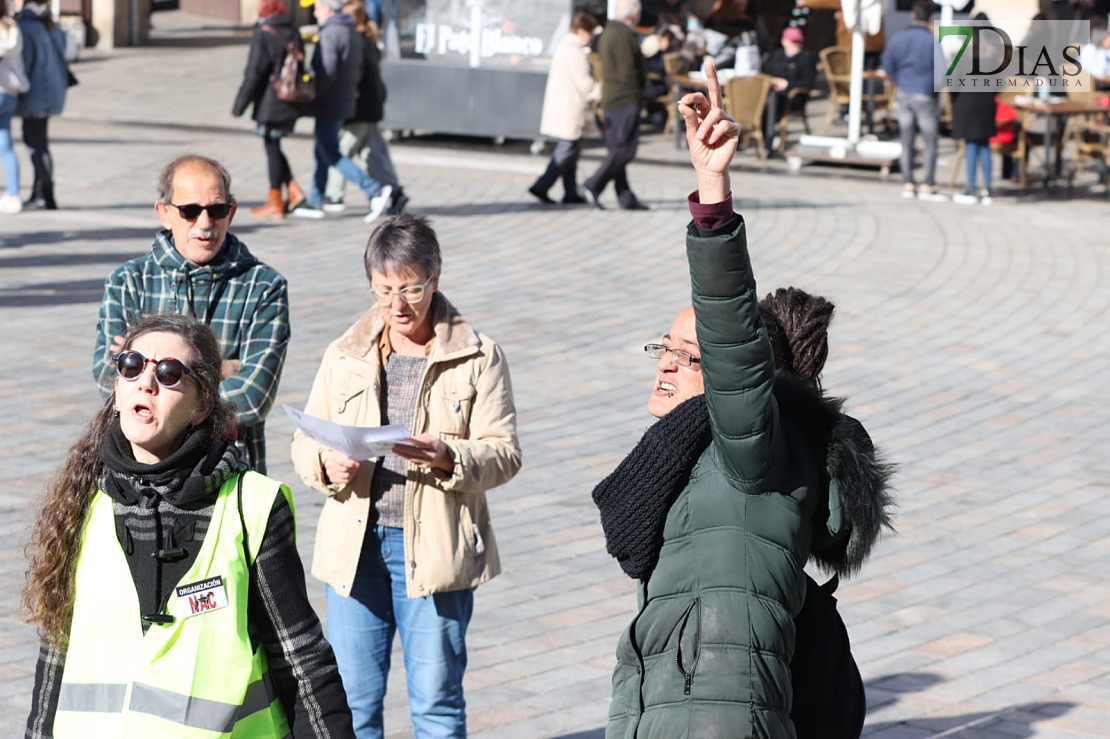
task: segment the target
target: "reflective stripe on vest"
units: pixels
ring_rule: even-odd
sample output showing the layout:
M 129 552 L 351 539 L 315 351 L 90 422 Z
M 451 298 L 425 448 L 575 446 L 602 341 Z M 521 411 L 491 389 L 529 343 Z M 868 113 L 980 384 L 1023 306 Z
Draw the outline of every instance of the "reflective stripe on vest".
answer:
M 185 726 L 223 733 L 230 733 L 238 720 L 268 707 L 277 696 L 270 676 L 267 672 L 263 678 L 248 686 L 242 705 L 227 704 L 185 695 L 139 683 L 133 684 L 129 707 L 130 711 L 162 717 Z M 62 683 L 57 710 L 103 713 L 122 713 L 128 685 L 124 684 L 72 684 Z
M 112 500 L 98 491 L 91 502 L 75 577 L 74 614 L 55 723 L 55 737 L 172 737 L 183 739 L 250 736 L 285 737 L 290 729 L 270 678 L 264 649 L 253 650 L 247 631 L 248 562 L 244 561 L 244 533 L 252 563 L 257 557 L 276 495 L 283 494 L 292 510 L 292 494 L 286 486 L 250 471 L 243 476 L 241 515 L 238 507 L 237 478 L 227 481 L 217 495 L 208 530 L 194 562 L 177 587 L 221 577 L 228 606 L 185 617 L 178 615 L 179 598 L 174 587 L 165 609 L 176 617 L 171 625 L 152 624 L 143 635 L 138 600 L 130 570 L 116 535 Z

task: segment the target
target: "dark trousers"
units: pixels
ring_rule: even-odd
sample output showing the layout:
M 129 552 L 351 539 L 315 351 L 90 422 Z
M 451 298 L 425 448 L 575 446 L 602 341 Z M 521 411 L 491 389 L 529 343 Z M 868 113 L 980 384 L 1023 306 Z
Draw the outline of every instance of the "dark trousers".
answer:
M 583 185 L 596 195 L 600 195 L 611 180 L 614 184 L 619 202 L 623 205 L 634 203 L 636 199 L 629 186 L 626 167 L 634 158 L 638 147 L 640 103 L 628 103 L 604 111 L 604 139 L 608 152 L 606 157 L 598 168 Z
M 54 205 L 53 170 L 52 158 L 49 150 L 48 135 L 48 118 L 22 118 L 24 142 L 30 150 L 30 157 L 34 172 L 34 176 L 31 200 L 44 200 L 50 208 Z
M 546 170 L 533 184 L 532 189 L 539 192 L 546 193 L 561 176 L 563 181 L 564 193 L 564 200 L 574 200 L 578 198 L 577 189 L 576 173 L 580 150 L 580 140 L 570 140 L 558 139 Z
M 287 160 L 281 149 L 280 139 L 271 139 L 267 138 L 263 140 L 267 159 L 269 182 L 270 189 L 281 189 L 284 184 L 292 179 L 291 171 Z

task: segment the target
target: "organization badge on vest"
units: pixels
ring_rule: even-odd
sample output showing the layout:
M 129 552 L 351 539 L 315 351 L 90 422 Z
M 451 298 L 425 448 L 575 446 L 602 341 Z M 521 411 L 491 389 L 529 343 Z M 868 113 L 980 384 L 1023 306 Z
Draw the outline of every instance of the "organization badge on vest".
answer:
M 176 613 L 179 618 L 187 618 L 223 608 L 229 604 L 222 576 L 218 576 L 204 580 L 176 587 L 176 594 L 178 599 Z

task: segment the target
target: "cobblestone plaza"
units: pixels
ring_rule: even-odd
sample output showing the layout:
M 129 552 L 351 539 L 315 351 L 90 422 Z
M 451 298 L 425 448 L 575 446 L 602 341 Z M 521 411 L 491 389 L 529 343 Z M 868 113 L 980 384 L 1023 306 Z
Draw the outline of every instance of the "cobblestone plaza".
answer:
M 1110 737 L 1110 332 L 1110 206 L 1104 196 L 1023 195 L 1002 188 L 990 208 L 901 200 L 898 185 L 861 171 L 762 169 L 745 153 L 733 173 L 736 204 L 749 222 L 751 252 L 762 292 L 790 283 L 830 297 L 838 305 L 825 381 L 898 465 L 896 534 L 884 538 L 861 574 L 837 593 L 870 698 L 866 737 Z M 476 739 L 601 739 L 616 639 L 635 607 L 633 584 L 607 554 L 590 493 L 652 421 L 644 409 L 653 373 L 640 348 L 660 335 L 690 298 L 683 242 L 692 172 L 668 138 L 650 137 L 629 177 L 650 213 L 542 207 L 525 192 L 546 161 L 519 150 L 423 138 L 395 143 L 392 151 L 414 211 L 431 216 L 444 248 L 443 291 L 471 322 L 503 345 L 513 374 L 525 468 L 510 484 L 489 494 L 505 573 L 477 591 L 466 680 L 470 731 Z M 152 206 L 156 175 L 164 162 L 189 150 L 213 156 L 229 167 L 240 203 L 254 206 L 266 191 L 265 158 L 249 122 L 228 113 L 247 50 L 240 37 L 199 45 L 171 44 L 86 58 L 65 113 L 50 123 L 60 209 L 0 219 L 0 440 L 0 736 L 22 735 L 38 643 L 17 612 L 34 497 L 100 402 L 90 369 L 102 280 L 114 266 L 147 250 L 158 225 Z M 324 348 L 370 305 L 360 259 L 369 230 L 357 209 L 320 221 L 257 222 L 242 207 L 231 229 L 290 281 L 293 336 L 277 402 L 303 406 Z M 299 543 L 307 561 L 322 500 L 297 480 L 287 453 L 293 426 L 278 410 L 267 425 L 270 474 L 293 485 L 298 506 Z M 386 715 L 388 737 L 411 736 L 400 660 L 395 658 Z M 296 176 L 306 182 L 311 171 L 311 121 L 302 120 L 286 148 Z M 324 617 L 323 586 L 310 579 L 309 590 Z M 585 177 L 599 161 L 594 147 L 579 167 Z M 350 187 L 348 204 L 363 199 Z

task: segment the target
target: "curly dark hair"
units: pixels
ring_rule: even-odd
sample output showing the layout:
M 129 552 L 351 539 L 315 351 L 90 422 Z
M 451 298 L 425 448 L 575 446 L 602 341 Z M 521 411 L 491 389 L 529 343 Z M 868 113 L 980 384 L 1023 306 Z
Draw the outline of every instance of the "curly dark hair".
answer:
M 64 463 L 47 485 L 41 500 L 40 512 L 25 551 L 29 564 L 21 600 L 22 609 L 28 623 L 37 623 L 40 638 L 52 647 L 63 648 L 67 645 L 74 604 L 74 581 L 82 533 L 93 495 L 98 488 L 103 468 L 99 450 L 116 416 L 114 392 L 93 418 L 78 441 L 70 449 Z M 123 348 L 130 348 L 140 336 L 153 333 L 170 333 L 179 336 L 191 350 L 189 370 L 199 389 L 198 407 L 212 408 L 202 425 L 210 426 L 215 440 L 227 442 L 235 439 L 235 408 L 219 397 L 222 357 L 217 340 L 209 327 L 192 317 L 176 315 L 158 315 L 144 318 L 125 334 Z
M 820 387 L 820 376 L 828 356 L 828 329 L 836 307 L 824 297 L 811 295 L 795 287 L 778 289 L 761 300 L 759 306 L 760 315 L 768 331 L 774 354 L 777 369 L 800 378 Z

